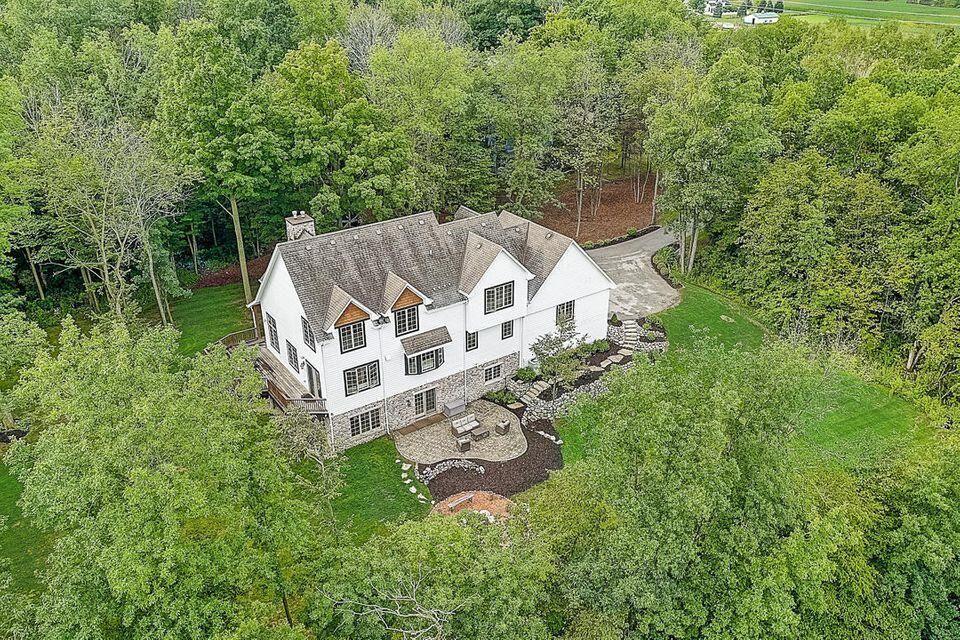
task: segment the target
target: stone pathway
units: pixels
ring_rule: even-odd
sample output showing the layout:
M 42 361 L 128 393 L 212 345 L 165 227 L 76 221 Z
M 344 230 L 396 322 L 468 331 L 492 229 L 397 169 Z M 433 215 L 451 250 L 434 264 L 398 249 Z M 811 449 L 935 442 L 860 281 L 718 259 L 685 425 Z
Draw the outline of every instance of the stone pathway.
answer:
M 543 380 L 539 380 L 534 383 L 520 399 L 522 403 L 529 406 L 533 400 L 534 400 L 545 390 L 551 385 Z

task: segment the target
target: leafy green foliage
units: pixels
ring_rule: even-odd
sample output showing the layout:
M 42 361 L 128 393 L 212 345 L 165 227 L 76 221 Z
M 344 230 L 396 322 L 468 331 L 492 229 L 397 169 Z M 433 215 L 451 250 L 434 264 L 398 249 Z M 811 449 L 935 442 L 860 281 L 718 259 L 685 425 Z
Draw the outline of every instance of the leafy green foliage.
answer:
M 177 354 L 175 332 L 155 329 L 135 336 L 123 325 L 96 326 L 85 338 L 69 322 L 63 327 L 57 356 L 42 356 L 34 367 L 25 371 L 14 396 L 39 433 L 34 442 L 14 445 L 6 460 L 24 488 L 21 503 L 25 514 L 40 528 L 57 536 L 43 573 L 46 584 L 57 585 L 41 593 L 33 613 L 38 635 L 49 637 L 82 634 L 137 637 L 208 637 L 247 619 L 263 619 L 281 612 L 284 593 L 304 593 L 329 530 L 308 496 L 311 490 L 297 481 L 276 447 L 274 426 L 259 398 L 261 383 L 242 350 L 227 356 L 221 349 L 189 360 Z

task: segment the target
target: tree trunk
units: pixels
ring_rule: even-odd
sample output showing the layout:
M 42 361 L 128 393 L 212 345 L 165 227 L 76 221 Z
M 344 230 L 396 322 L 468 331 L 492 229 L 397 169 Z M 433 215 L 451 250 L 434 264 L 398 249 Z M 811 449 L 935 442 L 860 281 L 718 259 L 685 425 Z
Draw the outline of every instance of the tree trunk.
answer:
M 659 168 L 656 172 L 655 177 L 654 193 L 652 197 L 651 224 L 652 225 L 656 223 L 657 213 L 657 198 L 659 191 L 659 185 L 660 173 Z
M 642 187 L 639 191 L 639 197 L 637 202 L 641 204 L 645 201 L 645 197 L 649 176 L 649 166 L 647 166 L 645 171 L 643 180 Z
M 693 268 L 697 247 L 699 228 L 697 215 L 695 213 L 693 220 L 693 232 L 689 258 L 689 262 L 687 268 L 687 273 L 691 273 Z
M 163 300 L 168 320 L 173 325 L 173 318 L 168 296 L 164 295 Z
M 45 294 L 38 269 L 33 259 L 33 255 L 29 247 L 25 247 L 25 252 L 34 280 L 41 301 L 45 300 Z
M 686 262 L 686 226 L 684 220 L 681 215 L 680 221 L 680 229 L 679 246 L 680 258 L 679 262 L 680 266 L 680 272 L 685 274 Z
M 196 274 L 199 274 L 198 257 L 197 252 L 198 248 L 197 243 L 197 237 L 195 231 L 191 225 L 191 230 L 186 239 L 190 250 L 195 271 Z
M 288 626 L 293 627 L 293 623 L 289 608 L 288 601 L 284 590 L 281 588 L 281 596 L 285 617 L 288 623 Z
M 211 217 L 211 224 L 212 238 L 214 246 L 219 246 L 216 230 L 216 225 L 215 220 Z
M 92 279 L 86 267 L 81 267 L 80 269 L 82 280 L 84 284 L 84 288 L 87 295 L 88 299 L 96 312 L 99 313 L 100 309 L 99 302 L 93 287 Z
M 584 187 L 583 175 L 581 171 L 577 171 L 577 223 L 576 227 L 575 238 L 578 238 L 580 232 L 583 203 Z
M 236 198 L 231 195 L 230 200 L 230 214 L 235 233 L 237 245 L 237 251 L 245 298 L 246 303 L 249 304 L 252 300 L 251 288 L 248 275 L 243 236 L 237 204 Z
M 163 302 L 163 297 L 156 276 L 150 241 L 149 237 L 145 237 L 144 248 L 147 259 L 148 274 L 152 285 L 160 316 L 161 322 L 164 326 L 168 324 L 168 320 Z
M 916 340 L 911 346 L 905 367 L 905 371 L 908 373 L 914 372 L 919 358 L 919 352 L 920 343 Z

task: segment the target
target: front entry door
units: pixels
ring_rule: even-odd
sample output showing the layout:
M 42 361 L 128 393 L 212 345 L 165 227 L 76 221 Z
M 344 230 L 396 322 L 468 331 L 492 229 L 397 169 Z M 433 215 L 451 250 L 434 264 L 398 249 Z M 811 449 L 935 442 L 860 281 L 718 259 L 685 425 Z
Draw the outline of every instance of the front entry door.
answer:
M 415 411 L 417 416 L 424 416 L 436 412 L 436 389 L 428 389 L 415 395 Z
M 308 385 L 309 391 L 311 395 L 317 398 L 322 398 L 319 372 L 308 362 L 306 364 Z

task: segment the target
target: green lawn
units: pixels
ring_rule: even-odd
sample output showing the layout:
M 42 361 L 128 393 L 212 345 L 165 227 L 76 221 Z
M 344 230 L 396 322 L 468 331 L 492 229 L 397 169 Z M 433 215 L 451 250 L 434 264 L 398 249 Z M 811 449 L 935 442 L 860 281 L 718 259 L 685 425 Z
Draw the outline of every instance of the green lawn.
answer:
M 188 354 L 197 353 L 210 343 L 215 341 L 230 333 L 252 326 L 252 321 L 244 303 L 242 284 L 230 284 L 217 287 L 208 287 L 194 290 L 191 296 L 177 300 L 172 305 L 173 324 L 181 331 L 181 351 Z M 155 321 L 158 317 L 155 308 L 144 315 Z
M 22 488 L 5 465 L 0 464 L 0 540 L 0 559 L 10 572 L 14 592 L 22 593 L 35 590 L 41 585 L 34 574 L 40 567 L 49 548 L 50 539 L 28 523 L 23 517 L 17 503 Z
M 960 27 L 960 9 L 911 4 L 903 0 L 784 0 L 784 7 L 789 15 L 816 22 L 822 22 L 834 17 L 842 17 L 852 23 L 866 26 L 873 25 L 883 21 L 895 21 L 903 23 L 907 27 L 933 28 L 942 27 Z
M 404 517 L 411 518 L 421 518 L 430 510 L 431 504 L 422 504 L 410 490 L 411 486 L 428 498 L 430 494 L 426 487 L 414 478 L 412 467 L 408 473 L 413 482 L 405 485 L 401 478 L 402 468 L 396 461 L 399 457 L 393 442 L 386 436 L 349 449 L 341 457 L 345 484 L 339 497 L 334 500 L 333 509 L 338 522 L 349 531 L 358 542 L 384 531 L 388 523 Z
M 918 414 L 912 403 L 893 394 L 888 390 L 845 372 L 838 372 L 834 386 L 825 390 L 823 405 L 812 407 L 812 413 L 817 416 L 807 427 L 801 437 L 801 445 L 818 460 L 835 462 L 844 466 L 867 464 L 878 456 L 896 446 L 906 446 L 930 437 L 932 431 L 928 426 L 918 423 Z M 719 294 L 689 283 L 684 290 L 681 304 L 660 314 L 657 318 L 663 322 L 672 348 L 692 345 L 699 336 L 707 335 L 715 337 L 728 346 L 738 345 L 750 349 L 762 343 L 766 332 L 745 307 Z

